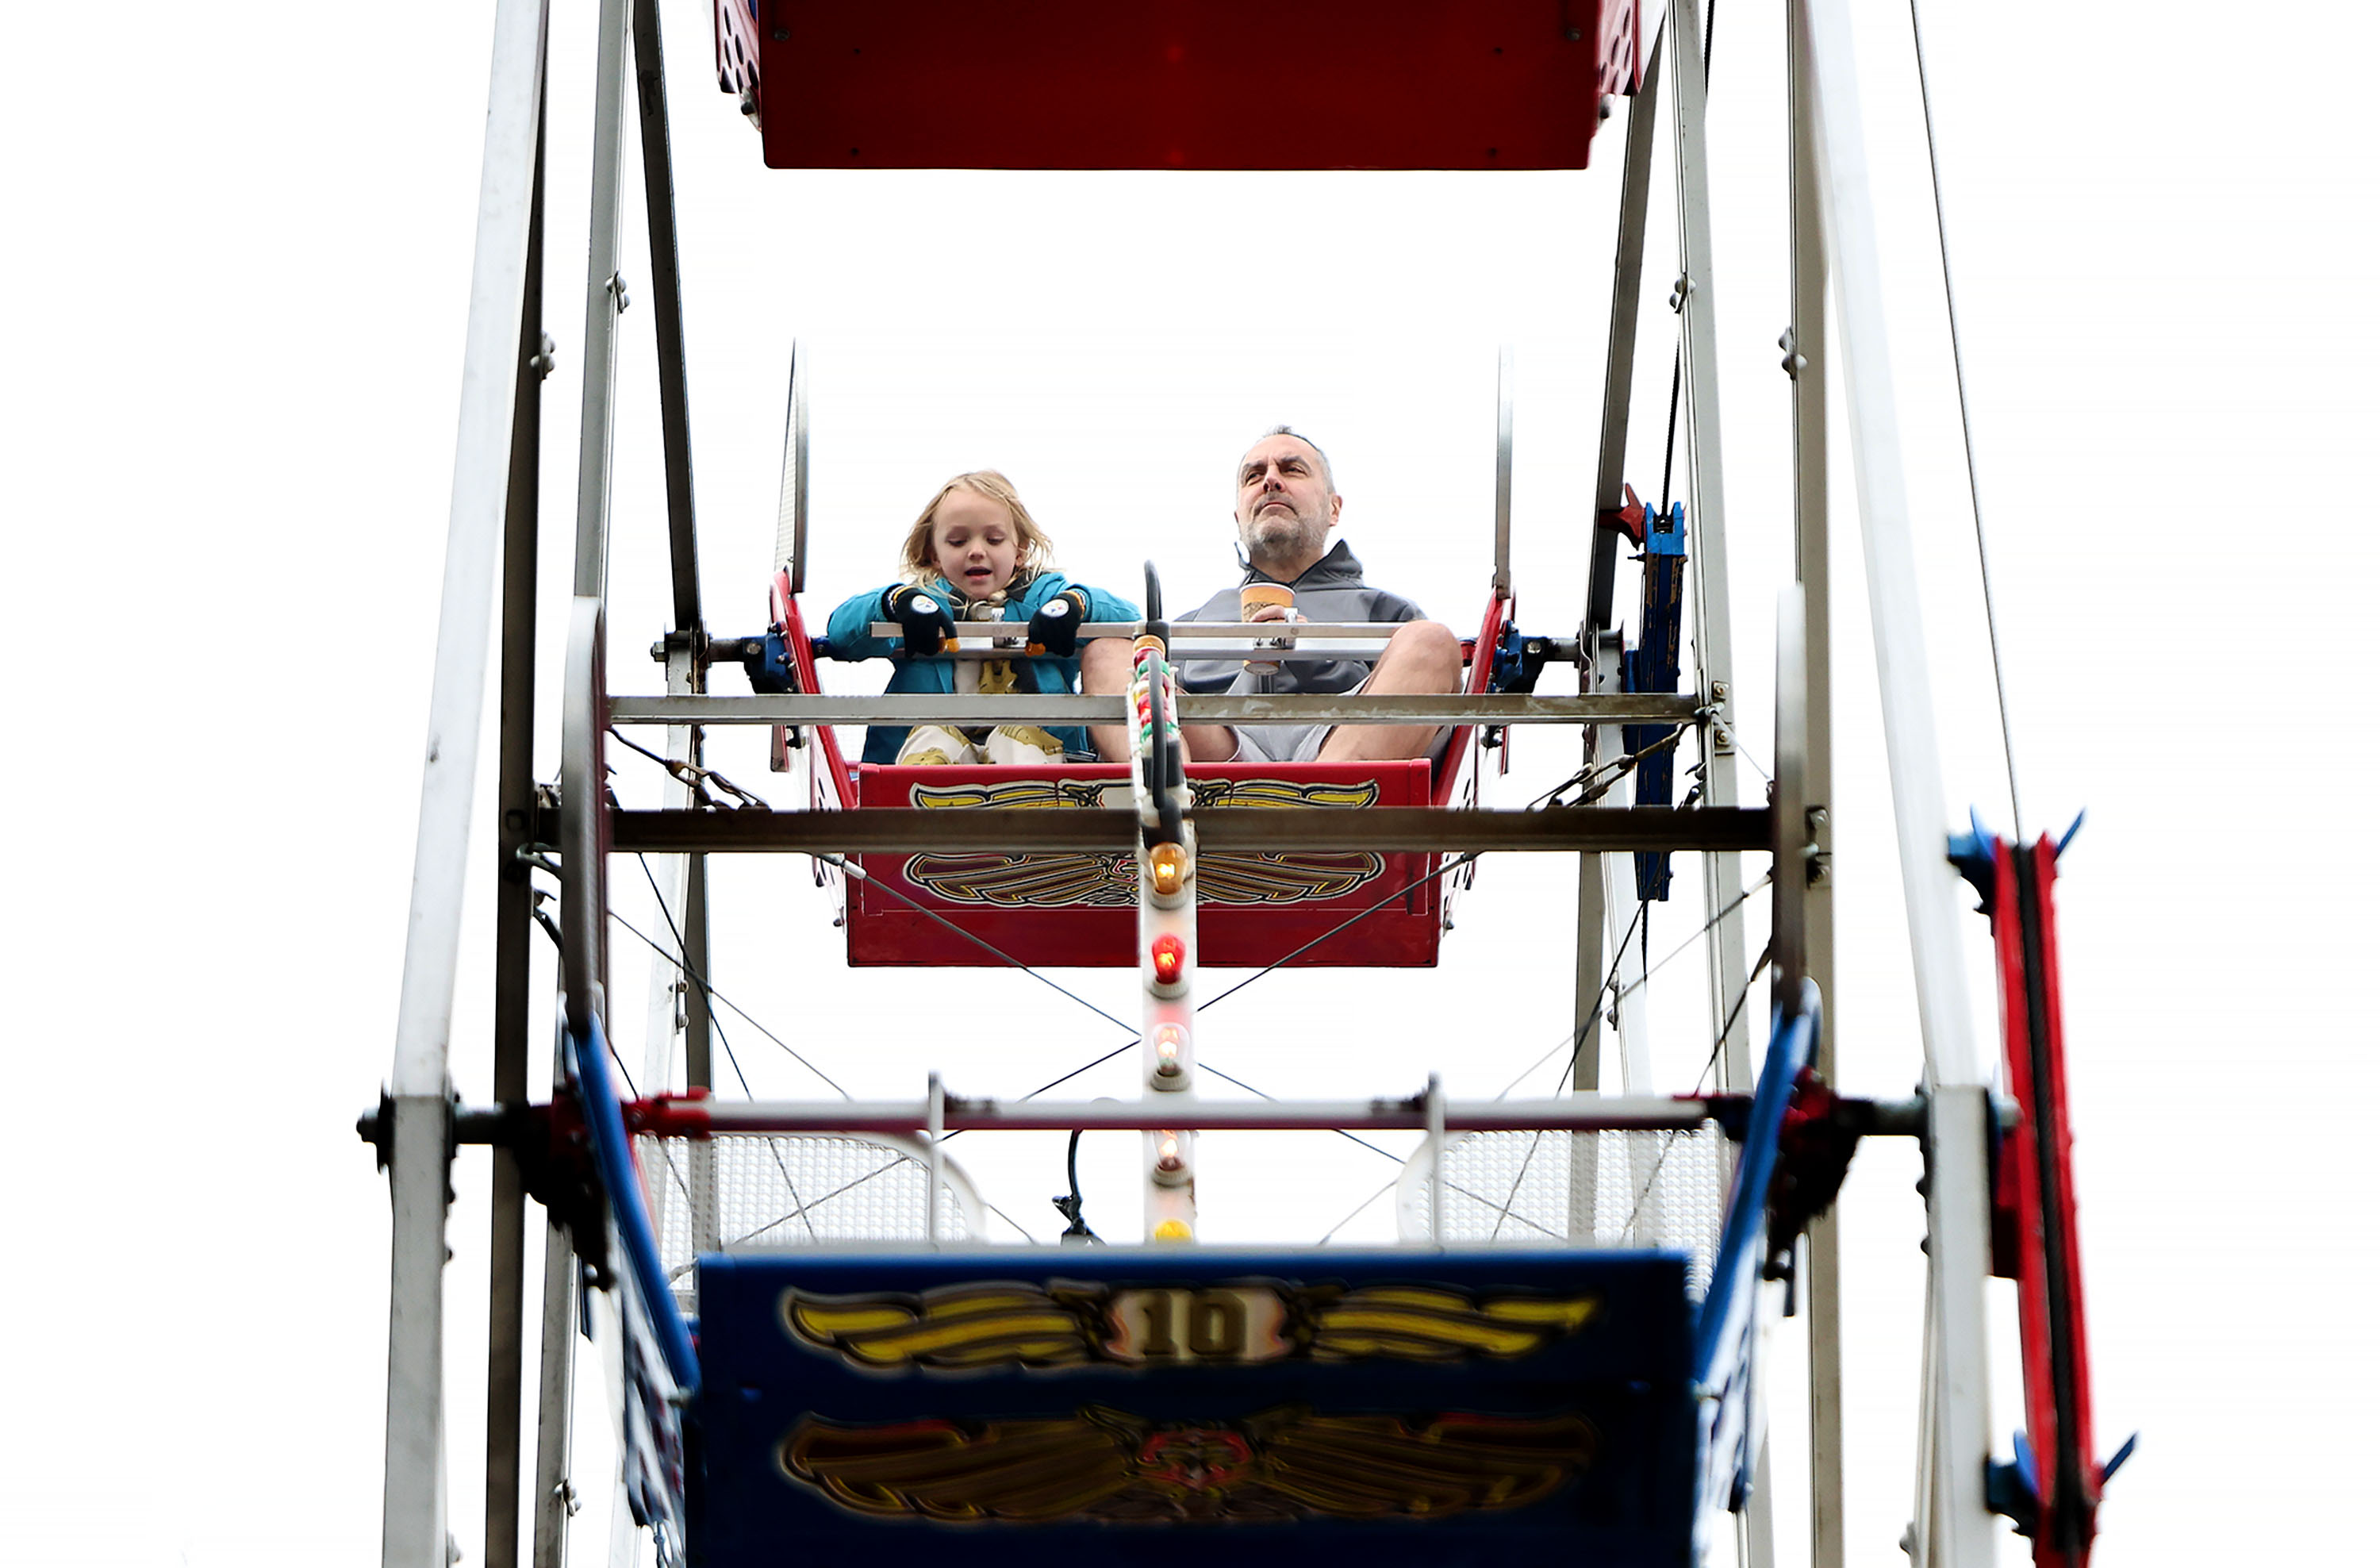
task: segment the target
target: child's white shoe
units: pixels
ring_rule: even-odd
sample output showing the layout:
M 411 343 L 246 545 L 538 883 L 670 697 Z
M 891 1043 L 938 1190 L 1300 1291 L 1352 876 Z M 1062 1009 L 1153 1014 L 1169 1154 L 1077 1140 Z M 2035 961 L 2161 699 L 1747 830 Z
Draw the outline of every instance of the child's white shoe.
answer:
M 896 765 L 908 767 L 953 765 L 974 762 L 977 759 L 976 750 L 959 731 L 947 725 L 929 724 L 915 727 L 905 739 L 895 760 Z
M 1009 766 L 1046 765 L 1064 762 L 1063 744 L 1044 729 L 1023 725 L 1002 725 L 985 737 L 979 748 L 985 761 L 993 765 Z

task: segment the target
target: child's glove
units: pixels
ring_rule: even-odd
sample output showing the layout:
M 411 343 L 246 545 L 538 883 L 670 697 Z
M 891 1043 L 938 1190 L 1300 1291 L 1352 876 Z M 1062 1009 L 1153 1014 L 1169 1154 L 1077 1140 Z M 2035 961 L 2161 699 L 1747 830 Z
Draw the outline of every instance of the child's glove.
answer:
M 889 619 L 898 622 L 903 629 L 905 653 L 913 658 L 937 657 L 947 651 L 947 641 L 955 638 L 955 627 L 948 609 L 932 594 L 917 589 L 902 587 L 887 590 L 882 603 Z
M 1075 589 L 1056 594 L 1038 609 L 1031 621 L 1027 640 L 1029 651 L 1038 650 L 1060 657 L 1072 657 L 1076 651 L 1079 629 L 1087 613 L 1087 595 Z

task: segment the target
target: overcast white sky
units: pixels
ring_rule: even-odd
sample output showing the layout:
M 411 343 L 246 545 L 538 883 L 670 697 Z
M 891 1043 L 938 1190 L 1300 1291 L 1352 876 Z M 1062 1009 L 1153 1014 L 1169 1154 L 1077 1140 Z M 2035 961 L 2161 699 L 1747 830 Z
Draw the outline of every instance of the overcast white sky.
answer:
M 6 1216 L 11 1419 L 0 1436 L 1 1559 L 73 1564 L 322 1564 L 376 1550 L 386 1273 L 385 1188 L 348 1129 L 388 1061 L 463 336 L 490 8 L 39 9 L 19 19 L 5 182 L 7 300 L 3 600 L 29 706 L 0 782 L 18 824 L 5 952 L 19 1193 Z M 2345 5 L 2242 33 L 2236 7 L 2093 4 L 2023 17 L 1937 5 L 1928 11 L 1953 250 L 2028 825 L 2091 815 L 2059 886 L 2099 1430 L 2141 1455 L 2112 1488 L 2099 1560 L 2107 1568 L 2288 1553 L 2369 1559 L 2371 1179 L 2351 1127 L 2376 1040 L 2365 986 L 2374 930 L 2354 801 L 2376 758 L 2370 696 L 2374 210 L 2362 63 L 2374 25 Z M 788 343 L 815 348 L 812 602 L 888 577 L 899 526 L 962 468 L 1003 468 L 1082 577 L 1127 590 L 1152 554 L 1186 600 L 1230 575 L 1231 461 L 1257 431 L 1288 420 L 1329 447 L 1373 579 L 1468 626 L 1485 603 L 1493 474 L 1494 360 L 1500 341 L 1519 360 L 1514 536 L 1521 622 L 1548 632 L 1573 627 L 1582 597 L 1620 125 L 1584 175 L 1316 176 L 771 174 L 733 103 L 711 90 L 708 10 L 669 0 L 698 483 L 708 619 L 721 632 L 757 629 L 773 512 Z M 1493 1093 L 1568 1027 L 1567 864 L 1492 862 L 1462 908 L 1438 972 L 1278 976 L 1210 1015 L 1206 1059 L 1281 1093 L 1407 1089 L 1434 1065 L 1458 1093 Z M 1104 1048 L 1006 977 L 844 970 L 829 909 L 791 861 L 722 866 L 718 985 L 862 1089 L 912 1093 L 938 1065 L 956 1088 L 1018 1092 Z M 1773 594 L 1788 575 L 1781 30 L 1778 6 L 1721 6 L 1712 80 L 1725 481 L 1735 573 L 1733 640 L 1751 753 L 1766 762 Z M 1861 4 L 1862 64 L 1951 808 L 2006 822 L 1903 8 Z M 1840 976 L 1830 1003 L 1849 1089 L 1904 1094 L 1918 1074 L 1847 471 L 1838 493 Z M 1908 1509 L 1921 1280 L 1906 1148 L 1864 1152 L 1845 1201 L 1852 1252 L 1852 1558 L 1893 1562 Z M 578 383 L 593 5 L 555 6 L 546 571 L 565 592 Z M 663 627 L 648 273 L 632 205 L 612 620 L 617 689 L 657 680 L 640 650 Z M 1208 1235 L 1317 1235 L 1385 1178 L 1336 1148 L 1262 1160 L 1210 1138 L 1201 1174 Z M 479 1398 L 484 1319 L 484 1162 L 456 1172 L 450 1439 L 457 1536 L 478 1562 Z M 965 1156 L 994 1201 L 1046 1235 L 1054 1144 Z M 487 1015 L 483 904 L 457 1003 L 455 1070 L 484 1099 Z M 1642 359 L 1632 475 L 1658 486 L 1666 349 Z M 1575 742 L 1520 736 L 1512 777 L 1490 792 L 1515 806 L 1560 775 Z M 1123 1173 L 1089 1149 L 1093 1223 L 1131 1230 Z M 801 1091 L 800 1071 L 749 1036 L 733 1039 L 761 1092 Z M 712 760 L 744 784 L 795 796 L 728 735 Z M 1646 269 L 1654 331 L 1674 233 L 1665 194 Z M 1697 982 L 1681 966 L 1677 1063 L 1699 1058 Z M 897 1007 L 947 1027 L 926 1042 L 866 1036 Z M 1661 912 L 1656 950 L 1694 928 L 1692 901 Z M 602 1506 L 582 1515 L 581 1561 L 601 1549 Z M 1791 1427 L 1791 1355 L 1771 1407 Z

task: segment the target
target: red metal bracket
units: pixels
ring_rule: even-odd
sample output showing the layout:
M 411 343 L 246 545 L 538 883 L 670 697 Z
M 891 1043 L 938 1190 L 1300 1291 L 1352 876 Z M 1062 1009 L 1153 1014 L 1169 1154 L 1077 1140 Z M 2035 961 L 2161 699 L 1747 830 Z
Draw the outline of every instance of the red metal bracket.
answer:
M 1631 485 L 1622 484 L 1626 503 L 1620 508 L 1598 510 L 1596 520 L 1597 528 L 1612 529 L 1623 535 L 1641 549 L 1645 542 L 1646 508 Z

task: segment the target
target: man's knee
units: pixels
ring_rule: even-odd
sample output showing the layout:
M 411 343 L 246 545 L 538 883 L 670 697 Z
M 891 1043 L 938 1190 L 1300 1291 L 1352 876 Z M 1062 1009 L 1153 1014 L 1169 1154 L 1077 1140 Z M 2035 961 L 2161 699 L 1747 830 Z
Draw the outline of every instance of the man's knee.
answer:
M 1379 662 L 1379 677 L 1373 689 L 1386 688 L 1409 692 L 1451 692 L 1461 681 L 1462 655 L 1459 639 L 1444 625 L 1431 621 L 1414 621 L 1402 624 L 1391 636 Z
M 1130 686 L 1131 647 L 1129 640 L 1120 638 L 1096 638 L 1085 641 L 1079 656 L 1081 688 L 1086 693 L 1118 694 Z

